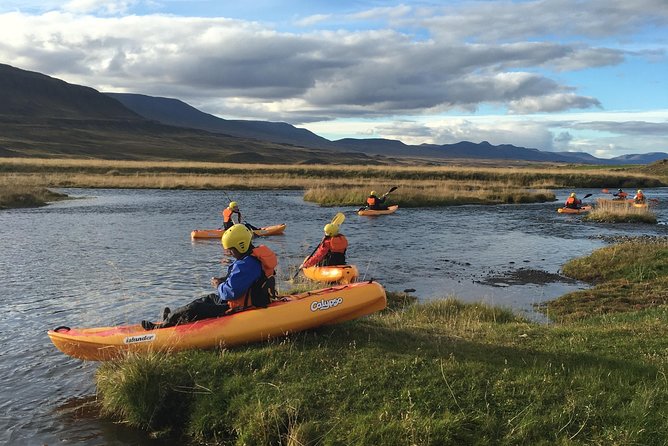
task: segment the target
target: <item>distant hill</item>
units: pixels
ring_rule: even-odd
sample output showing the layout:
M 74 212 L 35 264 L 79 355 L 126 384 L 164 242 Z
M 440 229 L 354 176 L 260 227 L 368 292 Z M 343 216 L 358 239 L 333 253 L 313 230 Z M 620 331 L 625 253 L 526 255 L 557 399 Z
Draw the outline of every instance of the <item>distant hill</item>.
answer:
M 80 156 L 116 159 L 175 159 L 230 162 L 283 163 L 339 163 L 372 164 L 422 161 L 427 162 L 444 162 L 451 159 L 610 164 L 645 164 L 667 158 L 668 154 L 663 152 L 635 155 L 626 155 L 609 160 L 597 158 L 585 153 L 551 152 L 505 144 L 496 146 L 484 141 L 480 143 L 464 141 L 454 144 L 436 145 L 432 144 L 408 145 L 398 140 L 349 138 L 332 141 L 286 123 L 244 120 L 226 120 L 201 111 L 177 99 L 154 97 L 139 94 L 101 93 L 91 88 L 72 84 L 45 75 L 0 64 L 0 156 Z M 332 158 L 332 150 L 340 153 Z
M 244 138 L 249 138 L 299 146 L 322 149 L 332 146 L 332 142 L 307 130 L 298 128 L 286 123 L 248 120 L 226 120 L 201 111 L 178 99 L 148 96 L 139 94 L 113 93 L 106 93 L 143 117 L 160 122 L 164 124 L 197 129 Z
M 106 93 L 111 97 L 116 99 L 141 116 L 166 124 L 189 128 L 195 128 L 228 135 L 296 145 L 316 149 L 324 149 L 384 156 L 453 159 L 522 160 L 536 162 L 585 163 L 596 164 L 626 164 L 631 163 L 644 164 L 668 157 L 668 153 L 657 153 L 634 155 L 626 155 L 611 159 L 601 159 L 584 152 L 551 152 L 505 144 L 495 146 L 486 141 L 479 143 L 464 141 L 455 144 L 435 145 L 431 144 L 407 145 L 400 141 L 379 138 L 365 139 L 348 138 L 332 141 L 321 137 L 307 130 L 295 127 L 287 123 L 243 120 L 227 120 L 201 111 L 180 100 L 175 99 L 135 94 L 115 93 Z
M 329 152 L 273 142 L 213 133 L 198 129 L 166 124 L 143 116 L 129 109 L 116 99 L 91 88 L 71 84 L 45 75 L 0 64 L 0 156 L 85 157 L 112 159 L 174 159 L 223 162 L 268 163 L 332 163 L 340 160 L 332 160 Z M 392 160 L 353 152 L 340 159 L 349 163 L 366 164 L 388 163 Z

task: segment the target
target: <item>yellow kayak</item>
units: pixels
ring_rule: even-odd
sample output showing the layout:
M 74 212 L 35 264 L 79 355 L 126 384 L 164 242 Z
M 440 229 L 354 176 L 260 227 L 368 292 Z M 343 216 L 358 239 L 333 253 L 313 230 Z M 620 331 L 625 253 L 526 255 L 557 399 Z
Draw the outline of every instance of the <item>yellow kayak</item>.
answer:
M 363 216 L 369 216 L 382 215 L 391 214 L 395 212 L 399 207 L 398 205 L 393 205 L 388 207 L 388 209 L 382 210 L 365 209 L 361 209 L 358 211 L 358 215 Z
M 220 239 L 225 231 L 224 229 L 196 229 L 191 232 L 191 239 Z M 283 233 L 286 227 L 286 224 L 280 224 L 271 226 L 263 227 L 253 231 L 255 236 L 263 236 L 278 235 Z
M 64 353 L 77 359 L 104 361 L 120 357 L 129 352 L 179 351 L 189 349 L 203 349 L 232 346 L 252 342 L 261 341 L 320 326 L 334 324 L 358 318 L 382 310 L 386 307 L 386 294 L 384 288 L 376 282 L 370 281 L 337 286 L 283 297 L 266 308 L 248 310 L 221 317 L 207 319 L 171 327 L 146 331 L 139 324 L 125 326 L 90 328 L 78 328 L 60 327 L 48 331 L 48 335 L 55 346 Z
M 335 266 L 315 266 L 301 269 L 306 277 L 314 281 L 332 283 L 336 282 L 344 284 L 355 282 L 359 274 L 357 268 L 353 265 L 339 265 Z

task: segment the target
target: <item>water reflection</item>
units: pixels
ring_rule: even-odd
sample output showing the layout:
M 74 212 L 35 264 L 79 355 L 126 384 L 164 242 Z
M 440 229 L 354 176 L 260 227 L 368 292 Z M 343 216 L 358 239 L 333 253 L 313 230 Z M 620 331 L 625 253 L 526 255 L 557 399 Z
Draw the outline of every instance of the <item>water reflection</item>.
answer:
M 229 203 L 223 191 L 63 190 L 69 194 L 90 198 L 62 202 L 40 209 L 0 211 L 3 235 L 0 239 L 0 298 L 5 309 L 0 315 L 0 357 L 0 444 L 149 444 L 146 435 L 78 415 L 77 403 L 85 404 L 94 392 L 95 363 L 86 363 L 66 357 L 52 346 L 45 331 L 58 325 L 81 326 L 115 325 L 158 316 L 164 306 L 181 304 L 209 291 L 209 277 L 224 274 L 223 253 L 219 241 L 192 243 L 189 236 L 191 229 L 220 227 L 219 211 Z M 415 209 L 400 209 L 395 215 L 373 218 L 356 216 L 354 208 L 324 208 L 302 201 L 300 192 L 288 191 L 255 192 L 226 192 L 240 204 L 245 219 L 256 226 L 287 223 L 285 235 L 260 239 L 279 255 L 279 286 L 286 291 L 296 268 L 322 237 L 323 226 L 339 211 L 348 216 L 341 229 L 350 242 L 348 260 L 357 265 L 364 279 L 376 279 L 393 292 L 412 288 L 422 300 L 454 295 L 465 301 L 483 301 L 507 307 L 539 319 L 532 307 L 583 285 L 560 281 L 542 283 L 510 284 L 494 279 L 526 269 L 557 276 L 565 260 L 587 254 L 606 243 L 598 235 L 668 234 L 668 189 L 650 189 L 647 196 L 659 198 L 659 225 L 606 225 L 586 223 L 578 216 L 557 214 L 558 203 Z M 560 203 L 570 191 L 556 191 Z M 598 190 L 580 190 L 582 194 L 600 195 Z

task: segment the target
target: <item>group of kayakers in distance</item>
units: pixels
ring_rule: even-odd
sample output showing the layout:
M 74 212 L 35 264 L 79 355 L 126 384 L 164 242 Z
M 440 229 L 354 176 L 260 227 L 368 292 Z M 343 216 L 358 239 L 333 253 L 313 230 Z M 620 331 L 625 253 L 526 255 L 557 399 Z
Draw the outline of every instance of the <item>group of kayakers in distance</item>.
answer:
M 576 193 L 572 192 L 566 200 L 564 204 L 564 208 L 571 209 L 582 209 L 582 200 L 578 199 Z M 645 204 L 647 200 L 642 190 L 638 189 L 635 195 L 631 200 L 636 204 Z M 629 195 L 628 193 L 619 188 L 616 193 L 613 193 L 613 201 L 626 201 Z M 585 197 L 586 198 L 592 195 L 591 194 L 587 194 Z M 607 193 L 607 189 L 603 191 Z

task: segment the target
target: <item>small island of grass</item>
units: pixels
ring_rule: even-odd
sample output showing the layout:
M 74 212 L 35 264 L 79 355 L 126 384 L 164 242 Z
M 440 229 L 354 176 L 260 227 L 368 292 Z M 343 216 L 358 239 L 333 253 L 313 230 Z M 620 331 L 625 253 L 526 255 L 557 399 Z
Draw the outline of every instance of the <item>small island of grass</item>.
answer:
M 52 191 L 45 187 L 13 185 L 4 184 L 0 186 L 0 209 L 36 207 L 43 206 L 50 202 L 65 199 L 67 195 Z

